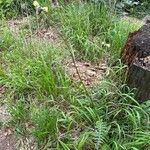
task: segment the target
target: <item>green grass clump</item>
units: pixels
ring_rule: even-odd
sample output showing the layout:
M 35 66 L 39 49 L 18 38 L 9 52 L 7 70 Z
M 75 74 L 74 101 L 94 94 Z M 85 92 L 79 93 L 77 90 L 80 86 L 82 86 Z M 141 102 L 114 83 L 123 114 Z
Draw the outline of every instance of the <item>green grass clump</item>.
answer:
M 116 58 L 118 58 L 120 54 L 121 49 L 122 49 L 124 44 L 127 39 L 129 33 L 137 30 L 142 26 L 142 22 L 140 25 L 140 22 L 132 21 L 132 17 L 131 19 L 129 18 L 125 18 L 117 20 L 116 21 L 114 24 L 114 27 L 111 29 L 110 34 L 111 48 L 110 52 L 113 57 L 113 59 Z
M 5 28 L 1 29 L 1 33 L 2 31 L 3 33 L 0 37 L 0 50 L 3 51 L 8 50 L 9 51 L 13 48 L 13 44 L 11 44 L 15 42 L 13 36 L 12 38 L 12 34 L 6 29 L 8 28 L 3 27 Z
M 40 140 L 42 140 L 48 136 L 49 136 L 50 134 L 51 138 L 55 138 L 53 137 L 57 132 L 57 116 L 56 112 L 52 111 L 48 110 L 50 109 L 42 108 L 37 108 L 39 109 L 34 109 L 33 108 L 31 117 L 33 124 L 34 128 L 32 130 L 32 134 L 37 138 Z
M 56 62 L 56 55 L 54 55 L 54 54 L 57 50 L 59 54 L 59 51 L 51 46 L 45 43 L 40 42 L 42 43 L 37 44 L 38 40 L 36 41 L 31 41 L 26 44 L 27 40 L 23 39 L 22 40 L 17 42 L 17 40 L 13 43 L 15 48 L 10 51 L 8 49 L 4 51 L 3 60 L 9 64 L 7 68 L 5 68 L 5 77 L 7 77 L 3 79 L 9 87 L 15 88 L 16 91 L 20 92 L 36 90 L 38 92 L 43 92 L 46 94 L 52 94 L 57 97 L 59 95 L 64 92 L 67 94 L 66 89 L 67 91 L 69 81 L 67 77 L 63 71 L 62 67 L 58 65 L 58 62 Z M 10 38 L 11 40 L 11 35 Z
M 107 33 L 111 27 L 112 21 L 111 15 L 109 14 L 108 10 L 104 4 L 95 4 L 91 3 L 79 4 L 74 3 L 63 7 L 63 9 L 59 11 L 55 14 L 60 17 L 56 19 L 60 20 L 60 27 L 61 25 L 62 32 L 69 41 L 76 51 L 77 57 L 85 59 L 93 60 L 97 58 L 98 59 L 102 56 L 103 50 L 101 46 L 101 44 L 106 37 L 107 39 Z M 98 39 L 97 36 L 101 36 Z

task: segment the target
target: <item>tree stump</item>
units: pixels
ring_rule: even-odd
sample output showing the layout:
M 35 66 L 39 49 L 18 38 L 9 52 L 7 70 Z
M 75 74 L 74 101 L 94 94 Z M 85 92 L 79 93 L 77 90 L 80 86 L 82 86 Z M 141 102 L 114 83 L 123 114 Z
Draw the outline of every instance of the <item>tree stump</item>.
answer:
M 128 65 L 127 78 L 127 83 L 130 88 L 135 88 L 136 90 L 135 94 L 138 101 L 141 102 L 148 100 L 150 100 L 150 23 L 143 25 L 139 30 L 129 34 L 127 41 L 121 53 L 121 59 L 124 64 Z

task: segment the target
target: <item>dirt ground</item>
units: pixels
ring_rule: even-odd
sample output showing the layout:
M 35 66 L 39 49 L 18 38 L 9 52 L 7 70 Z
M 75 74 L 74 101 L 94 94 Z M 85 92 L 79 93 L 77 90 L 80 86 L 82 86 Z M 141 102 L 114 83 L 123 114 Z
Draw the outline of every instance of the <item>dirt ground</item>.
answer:
M 105 61 L 103 61 L 98 65 L 91 64 L 90 62 L 83 62 L 77 61 L 76 60 L 75 65 L 71 60 L 69 61 L 65 64 L 65 68 L 67 72 L 71 78 L 73 80 L 78 82 L 78 81 L 82 80 L 83 83 L 87 86 L 91 87 L 95 85 L 101 80 L 104 78 L 105 73 L 107 69 L 107 62 Z M 77 72 L 78 69 L 78 73 Z M 79 73 L 79 75 L 77 74 Z M 78 76 L 80 75 L 80 77 Z
M 15 139 L 16 139 L 13 134 L 11 130 L 9 129 L 1 129 L 0 132 L 0 150 L 16 150 L 16 143 Z

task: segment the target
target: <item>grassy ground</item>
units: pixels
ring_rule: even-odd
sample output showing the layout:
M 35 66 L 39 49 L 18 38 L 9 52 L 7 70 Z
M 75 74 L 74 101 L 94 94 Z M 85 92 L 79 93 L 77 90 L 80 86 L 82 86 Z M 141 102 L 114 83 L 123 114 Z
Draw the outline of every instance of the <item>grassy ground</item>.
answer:
M 119 60 L 120 51 L 127 37 L 128 33 L 139 28 L 140 24 L 128 19 L 123 19 L 119 18 L 113 13 L 109 12 L 108 8 L 104 4 L 94 5 L 93 3 L 79 4 L 74 3 L 58 8 L 50 8 L 49 12 L 38 15 L 28 16 L 27 22 L 21 24 L 18 30 L 12 31 L 6 20 L 2 18 L 0 26 L 0 60 L 1 64 L 0 69 L 0 85 L 5 87 L 5 91 L 1 96 L 0 102 L 6 105 L 11 116 L 11 120 L 5 124 L 1 123 L 1 126 L 7 126 L 14 129 L 17 136 L 18 140 L 23 139 L 24 142 L 18 146 L 25 148 L 28 143 L 30 148 L 39 149 L 74 150 L 123 150 L 144 150 L 149 149 L 150 138 L 149 121 L 149 102 L 139 104 L 134 97 L 133 91 L 125 85 L 124 67 Z M 92 87 L 85 87 L 82 82 L 77 82 L 71 79 L 64 68 L 65 59 L 71 59 L 81 61 L 86 61 L 97 64 L 103 59 L 107 59 L 107 68 L 104 79 L 97 81 L 97 85 Z M 47 27 L 48 24 L 57 30 L 58 38 L 54 43 L 49 40 L 45 40 L 34 36 L 36 32 L 41 30 Z M 116 61 L 118 62 L 116 66 L 111 67 L 111 64 Z

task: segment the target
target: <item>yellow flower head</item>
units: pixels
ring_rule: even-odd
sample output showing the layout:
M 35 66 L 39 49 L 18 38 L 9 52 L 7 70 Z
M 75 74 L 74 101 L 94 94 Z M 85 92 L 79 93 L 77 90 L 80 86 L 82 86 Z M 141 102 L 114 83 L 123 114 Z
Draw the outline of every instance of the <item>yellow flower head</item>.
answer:
M 35 7 L 40 7 L 39 3 L 36 1 L 34 1 L 33 4 Z
M 42 10 L 46 12 L 48 12 L 48 7 L 42 7 Z

